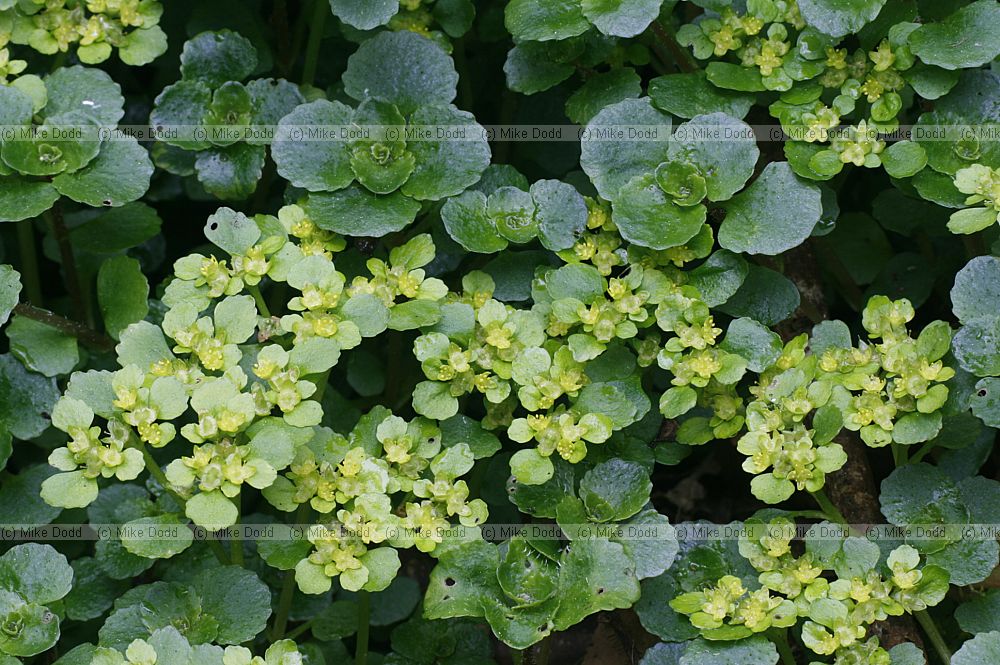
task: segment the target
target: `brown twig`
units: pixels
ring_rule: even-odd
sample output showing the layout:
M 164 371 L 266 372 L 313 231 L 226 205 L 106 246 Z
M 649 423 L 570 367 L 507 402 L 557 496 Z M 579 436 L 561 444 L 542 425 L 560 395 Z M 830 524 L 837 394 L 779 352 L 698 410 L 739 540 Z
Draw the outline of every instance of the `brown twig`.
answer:
M 112 350 L 115 345 L 114 340 L 107 336 L 93 330 L 81 323 L 25 303 L 19 303 L 13 310 L 15 314 L 30 319 L 34 320 L 59 330 L 78 339 L 83 344 L 99 352 L 106 352 Z

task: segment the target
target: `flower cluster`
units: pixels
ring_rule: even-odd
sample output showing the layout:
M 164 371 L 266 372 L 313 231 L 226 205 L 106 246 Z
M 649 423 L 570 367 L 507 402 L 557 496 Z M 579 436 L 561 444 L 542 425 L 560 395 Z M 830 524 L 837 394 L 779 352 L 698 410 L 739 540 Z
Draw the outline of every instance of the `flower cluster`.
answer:
M 842 428 L 857 432 L 869 446 L 908 445 L 932 439 L 941 428 L 941 410 L 948 396 L 947 382 L 955 373 L 941 361 L 950 346 L 951 330 L 944 321 L 928 325 L 917 339 L 910 336 L 905 325 L 914 317 L 913 308 L 907 300 L 892 301 L 881 295 L 870 300 L 862 316 L 871 341 L 852 348 L 827 348 L 821 354 L 808 353 L 809 336 L 802 335 L 789 342 L 776 362 L 761 374 L 756 386 L 750 389 L 756 399 L 746 406 L 746 433 L 739 439 L 738 450 L 748 456 L 742 467 L 755 476 L 752 486 L 755 496 L 771 504 L 786 500 L 796 489 L 814 492 L 824 487 L 825 475 L 839 469 L 847 460 L 842 447 L 832 441 Z
M 982 164 L 975 164 L 957 171 L 954 178 L 955 187 L 962 193 L 969 195 L 964 204 L 971 207 L 953 213 L 947 227 L 954 233 L 970 234 L 983 230 L 1000 221 L 1000 170 L 991 168 Z
M 882 566 L 877 566 L 881 556 L 878 545 L 859 538 L 849 537 L 845 539 L 813 538 L 807 531 L 805 552 L 798 556 L 791 550 L 797 528 L 792 520 L 780 516 L 766 523 L 755 518 L 747 522 L 738 549 L 758 573 L 758 589 L 749 591 L 745 581 L 728 574 L 706 589 L 682 594 L 669 602 L 674 610 L 687 616 L 707 639 L 738 639 L 774 627 L 789 627 L 803 617 L 802 640 L 807 648 L 819 655 L 837 654 L 838 662 L 852 662 L 849 656 L 866 654 L 865 663 L 886 662 L 887 655 L 874 637 L 865 641 L 869 626 L 888 617 L 920 611 L 941 601 L 948 587 L 948 573 L 936 565 L 920 566 L 920 553 L 910 545 L 901 545 L 889 553 Z
M 0 12 L 0 41 L 26 45 L 43 54 L 66 53 L 72 45 L 76 45 L 76 54 L 80 61 L 87 64 L 95 64 L 107 60 L 114 49 L 118 49 L 119 55 L 126 64 L 135 65 L 147 64 L 167 49 L 166 36 L 158 25 L 164 8 L 157 0 L 29 0 L 25 2 L 10 3 L 12 8 Z

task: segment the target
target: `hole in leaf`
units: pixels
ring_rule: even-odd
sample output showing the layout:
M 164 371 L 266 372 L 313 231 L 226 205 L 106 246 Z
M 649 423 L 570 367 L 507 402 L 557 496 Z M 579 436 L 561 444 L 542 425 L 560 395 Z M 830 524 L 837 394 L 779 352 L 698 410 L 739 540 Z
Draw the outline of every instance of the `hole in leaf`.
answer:
M 444 583 L 447 587 L 451 587 L 455 585 L 456 581 L 452 578 L 448 577 L 444 579 Z

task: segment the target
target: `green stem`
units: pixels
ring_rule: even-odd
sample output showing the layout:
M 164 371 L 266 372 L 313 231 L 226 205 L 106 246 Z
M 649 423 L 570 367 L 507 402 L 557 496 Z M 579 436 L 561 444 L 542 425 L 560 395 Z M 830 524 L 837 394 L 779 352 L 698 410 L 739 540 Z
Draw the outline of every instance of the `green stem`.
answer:
M 139 449 L 143 456 L 145 465 L 150 474 L 163 488 L 168 493 L 179 503 L 182 509 L 186 504 L 186 499 L 174 490 L 158 462 L 154 458 L 148 448 L 143 441 L 139 440 L 136 447 Z M 229 565 L 230 562 L 219 542 L 213 538 L 207 538 L 206 542 L 215 555 L 221 565 Z
M 776 646 L 780 656 L 783 665 L 797 665 L 787 637 L 787 629 L 772 629 L 769 633 L 769 637 Z
M 285 572 L 274 622 L 271 633 L 271 641 L 278 641 L 285 636 L 289 616 L 296 586 L 294 569 Z M 309 503 L 302 503 L 298 507 L 294 517 L 294 526 L 302 526 L 309 517 L 311 511 Z M 305 628 L 301 627 L 293 633 L 297 636 L 303 632 Z
M 266 318 L 270 318 L 271 316 L 270 311 L 258 285 L 248 286 L 248 291 L 253 297 L 257 306 L 260 315 Z
M 244 553 L 242 540 L 237 533 L 232 533 L 230 540 L 230 560 L 234 565 L 244 566 Z M 240 523 L 242 508 L 241 494 L 239 494 L 233 499 L 238 511 L 237 519 L 234 528 L 238 527 Z
M 369 592 L 363 590 L 358 593 L 359 611 L 359 623 L 356 641 L 355 665 L 367 665 L 368 661 L 368 652 L 370 612 L 370 596 Z
M 826 517 L 829 521 L 841 524 L 847 524 L 848 522 L 841 513 L 831 501 L 823 489 L 821 489 L 810 493 L 814 498 Z
M 295 640 L 311 628 L 314 622 L 314 619 L 310 619 L 292 630 L 287 632 L 285 638 L 291 640 Z
M 82 323 L 87 322 L 87 316 L 81 282 L 67 228 L 65 224 L 60 206 L 58 202 L 45 214 L 60 254 L 65 285 L 70 298 L 75 318 Z
M 914 615 L 926 634 L 928 638 L 938 655 L 944 665 L 950 665 L 951 661 L 951 652 L 935 623 L 933 619 L 926 610 L 922 610 L 915 613 Z
M 116 346 L 114 340 L 87 327 L 82 324 L 42 309 L 21 302 L 14 309 L 14 313 L 20 316 L 40 322 L 57 329 L 62 332 L 77 338 L 79 342 L 98 352 L 109 352 Z
M 908 452 L 905 447 L 895 442 L 890 443 L 894 465 L 897 467 L 903 466 L 908 463 Z
M 37 256 L 37 251 L 34 233 L 33 220 L 27 219 L 17 223 L 17 230 L 20 254 L 21 272 L 21 277 L 25 286 L 27 298 L 32 303 L 38 306 L 43 306 L 43 300 Z
M 327 16 L 330 12 L 327 0 L 315 0 L 313 19 L 310 26 L 303 71 L 302 84 L 308 86 L 312 86 L 315 80 L 320 48 L 325 27 Z
M 927 441 L 910 459 L 910 463 L 916 464 L 923 460 L 923 459 L 934 447 L 934 441 Z
M 666 46 L 678 68 L 683 72 L 688 73 L 697 71 L 699 67 L 691 58 L 685 49 L 677 42 L 676 35 L 672 27 L 668 24 L 655 21 L 651 25 L 654 33 L 662 44 Z

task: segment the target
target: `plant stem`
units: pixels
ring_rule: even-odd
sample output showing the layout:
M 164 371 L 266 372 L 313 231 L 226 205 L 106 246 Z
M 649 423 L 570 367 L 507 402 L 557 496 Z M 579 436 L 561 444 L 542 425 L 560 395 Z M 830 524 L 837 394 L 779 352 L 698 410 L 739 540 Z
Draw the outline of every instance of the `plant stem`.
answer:
M 174 490 L 159 464 L 152 455 L 143 441 L 140 439 L 136 447 L 141 451 L 143 456 L 145 465 L 150 474 L 163 488 L 168 493 L 179 503 L 182 508 L 186 505 L 186 499 Z M 213 538 L 206 538 L 206 542 L 217 558 L 222 565 L 229 565 L 230 562 L 219 542 Z
M 45 215 L 59 250 L 62 266 L 64 281 L 70 299 L 75 318 L 82 323 L 86 322 L 86 309 L 84 305 L 83 293 L 72 247 L 59 203 L 57 202 Z
M 847 520 L 830 500 L 823 489 L 820 489 L 810 493 L 818 504 L 826 517 L 829 521 L 841 524 L 847 524 Z
M 359 625 L 356 640 L 355 665 L 367 665 L 368 659 L 368 653 L 370 610 L 370 596 L 369 592 L 363 590 L 358 592 L 359 612 Z
M 292 604 L 296 585 L 295 580 L 295 572 L 294 569 L 285 572 L 274 622 L 271 633 L 271 641 L 278 641 L 284 637 Z M 294 517 L 294 525 L 301 526 L 310 515 L 310 508 L 309 503 L 302 503 L 298 507 Z M 293 632 L 297 636 L 306 630 L 301 626 Z
M 232 533 L 230 539 L 230 560 L 234 565 L 244 566 L 244 555 L 242 538 L 237 537 L 238 533 Z M 241 494 L 239 494 L 232 500 L 237 507 L 238 513 L 236 523 L 233 527 L 238 527 L 240 523 L 242 508 Z
M 660 42 L 666 46 L 678 68 L 683 72 L 688 73 L 697 71 L 699 67 L 690 57 L 683 47 L 677 42 L 675 33 L 673 28 L 669 25 L 655 20 L 651 25 L 653 31 Z
M 21 277 L 25 287 L 28 300 L 32 303 L 39 306 L 43 305 L 43 299 L 38 265 L 36 244 L 34 234 L 33 220 L 29 219 L 17 223 L 17 230 L 19 246 L 21 270 Z
M 944 665 L 950 665 L 951 661 L 951 652 L 935 623 L 933 619 L 925 609 L 914 613 L 916 620 L 920 624 L 938 655 Z
M 891 449 L 894 465 L 898 467 L 908 464 L 908 452 L 905 447 L 892 441 L 891 445 Z
M 783 665 L 797 665 L 787 637 L 787 629 L 773 629 L 767 633 L 777 648 Z
M 14 307 L 14 314 L 46 324 L 78 339 L 78 341 L 96 351 L 105 352 L 112 350 L 116 344 L 113 339 L 97 332 L 80 323 L 25 303 L 20 303 Z
M 923 460 L 924 457 L 935 447 L 933 441 L 927 441 L 910 459 L 910 463 L 916 464 Z
M 315 0 L 313 10 L 314 14 L 310 27 L 302 79 L 302 85 L 312 86 L 314 82 L 318 63 L 318 58 L 327 16 L 330 12 L 327 0 Z
M 262 294 L 258 285 L 248 286 L 248 291 L 253 297 L 257 306 L 260 315 L 266 318 L 270 318 L 271 314 L 267 304 Z
M 310 619 L 288 632 L 284 637 L 291 640 L 295 640 L 311 628 L 314 622 L 314 619 Z

